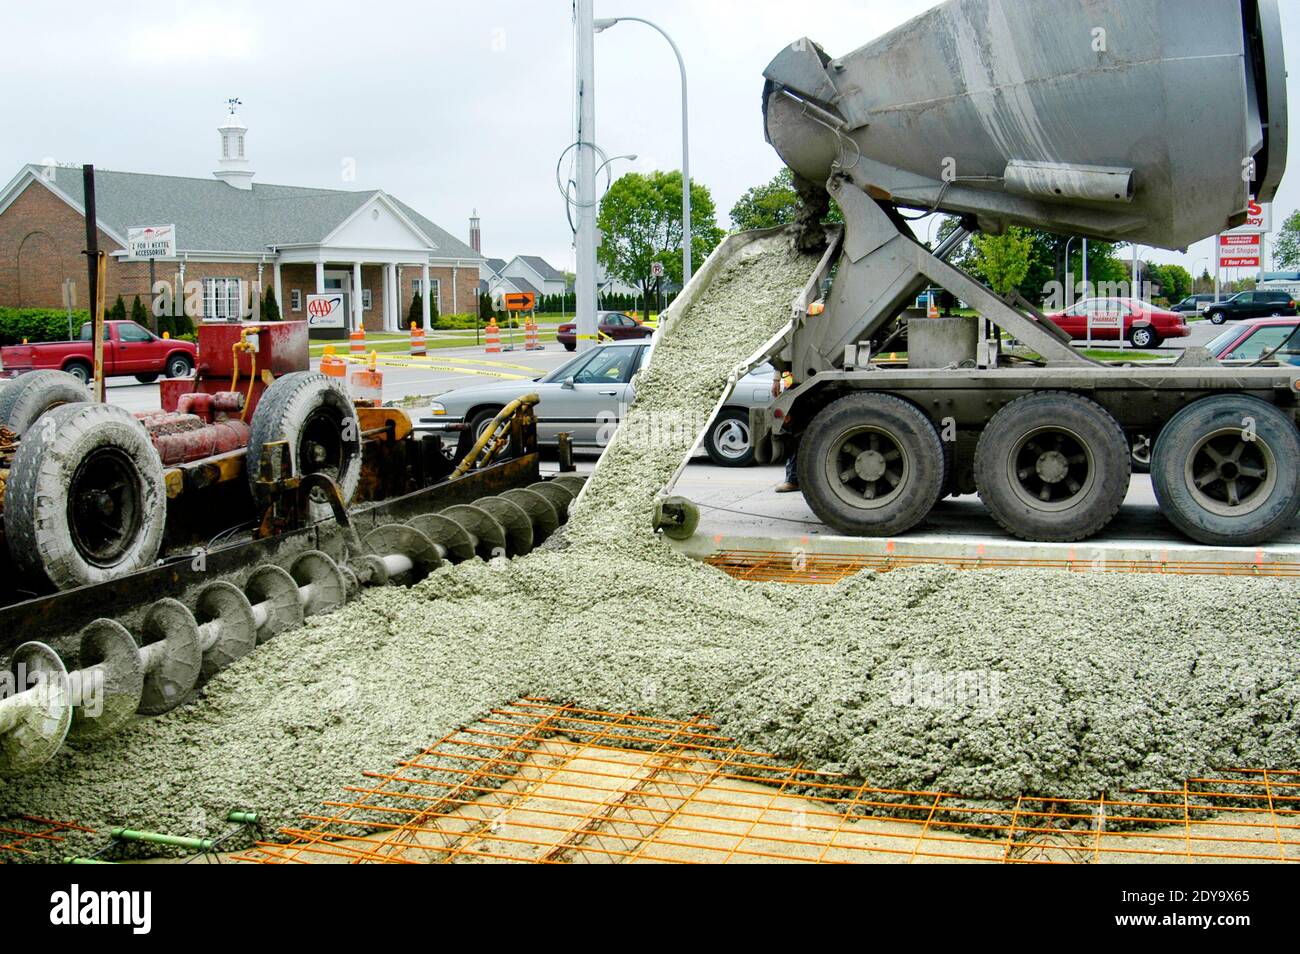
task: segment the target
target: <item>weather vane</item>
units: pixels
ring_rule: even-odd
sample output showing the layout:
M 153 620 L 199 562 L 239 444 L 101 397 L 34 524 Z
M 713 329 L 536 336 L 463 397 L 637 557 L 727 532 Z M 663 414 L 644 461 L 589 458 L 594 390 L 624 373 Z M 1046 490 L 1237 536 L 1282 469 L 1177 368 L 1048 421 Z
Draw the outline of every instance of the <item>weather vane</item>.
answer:
M 242 101 L 236 97 L 232 97 L 226 101 L 229 108 L 229 114 L 234 115 L 237 107 L 242 105 Z

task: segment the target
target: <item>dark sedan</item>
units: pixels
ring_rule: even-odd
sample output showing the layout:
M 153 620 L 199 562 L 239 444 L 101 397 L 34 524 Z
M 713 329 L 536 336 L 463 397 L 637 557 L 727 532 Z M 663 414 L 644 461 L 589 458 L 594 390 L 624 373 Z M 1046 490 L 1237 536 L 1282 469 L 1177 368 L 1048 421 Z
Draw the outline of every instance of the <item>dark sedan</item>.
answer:
M 626 313 L 613 311 L 598 311 L 597 315 L 599 340 L 633 340 L 647 338 L 654 334 L 654 326 Z M 568 322 L 559 325 L 557 329 L 557 340 L 567 351 L 575 351 L 577 342 L 577 322 Z

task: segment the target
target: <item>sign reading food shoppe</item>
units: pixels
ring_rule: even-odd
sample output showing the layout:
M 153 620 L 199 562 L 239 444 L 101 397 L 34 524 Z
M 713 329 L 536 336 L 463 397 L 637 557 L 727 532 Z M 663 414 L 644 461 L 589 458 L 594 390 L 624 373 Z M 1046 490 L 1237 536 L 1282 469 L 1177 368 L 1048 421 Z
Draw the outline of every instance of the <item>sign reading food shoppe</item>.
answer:
M 343 307 L 343 296 L 338 292 L 327 294 L 309 294 L 306 300 L 307 320 L 309 328 L 345 328 L 345 317 Z
M 1226 233 L 1220 236 L 1220 247 L 1219 252 L 1221 268 L 1259 268 L 1261 260 L 1262 236 L 1258 234 Z
M 174 225 L 132 227 L 127 229 L 128 258 L 137 260 L 158 259 L 171 259 L 176 257 L 176 230 Z

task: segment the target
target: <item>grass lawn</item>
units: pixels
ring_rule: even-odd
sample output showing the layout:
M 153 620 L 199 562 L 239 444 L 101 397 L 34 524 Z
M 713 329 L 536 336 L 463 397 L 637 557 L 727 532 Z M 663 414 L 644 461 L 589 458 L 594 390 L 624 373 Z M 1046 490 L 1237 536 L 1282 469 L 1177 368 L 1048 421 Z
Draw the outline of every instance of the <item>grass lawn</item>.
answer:
M 409 333 L 403 334 L 368 332 L 366 339 L 366 352 L 375 351 L 379 353 L 409 353 Z M 447 332 L 448 337 L 426 335 L 426 349 L 431 350 L 479 346 L 484 344 L 481 335 L 477 342 L 473 330 L 459 332 Z M 323 356 L 326 347 L 333 346 L 335 354 L 349 354 L 349 340 L 310 339 L 309 348 L 312 357 Z M 539 343 L 554 342 L 556 334 L 554 329 L 540 328 L 538 334 Z M 514 329 L 514 341 L 521 349 L 525 339 L 522 329 Z M 502 343 L 508 343 L 512 340 L 507 329 L 502 329 Z

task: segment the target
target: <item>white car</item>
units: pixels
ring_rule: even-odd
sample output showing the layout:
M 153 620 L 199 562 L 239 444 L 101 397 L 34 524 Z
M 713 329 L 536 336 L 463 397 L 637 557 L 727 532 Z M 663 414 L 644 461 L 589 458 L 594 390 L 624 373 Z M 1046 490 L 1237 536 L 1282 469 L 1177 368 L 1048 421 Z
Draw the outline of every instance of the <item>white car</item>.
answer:
M 434 433 L 466 433 L 475 439 L 505 405 L 525 394 L 536 391 L 540 399 L 536 409 L 539 445 L 557 446 L 559 433 L 568 431 L 576 448 L 603 449 L 636 392 L 633 379 L 649 352 L 649 341 L 633 340 L 601 344 L 579 354 L 542 377 L 529 381 L 494 382 L 455 389 L 437 397 L 430 405 L 428 413 L 417 420 L 416 428 Z M 753 461 L 749 424 L 749 408 L 766 406 L 771 400 L 772 367 L 764 364 L 742 379 L 704 438 L 704 448 L 713 461 L 722 466 L 746 466 Z

